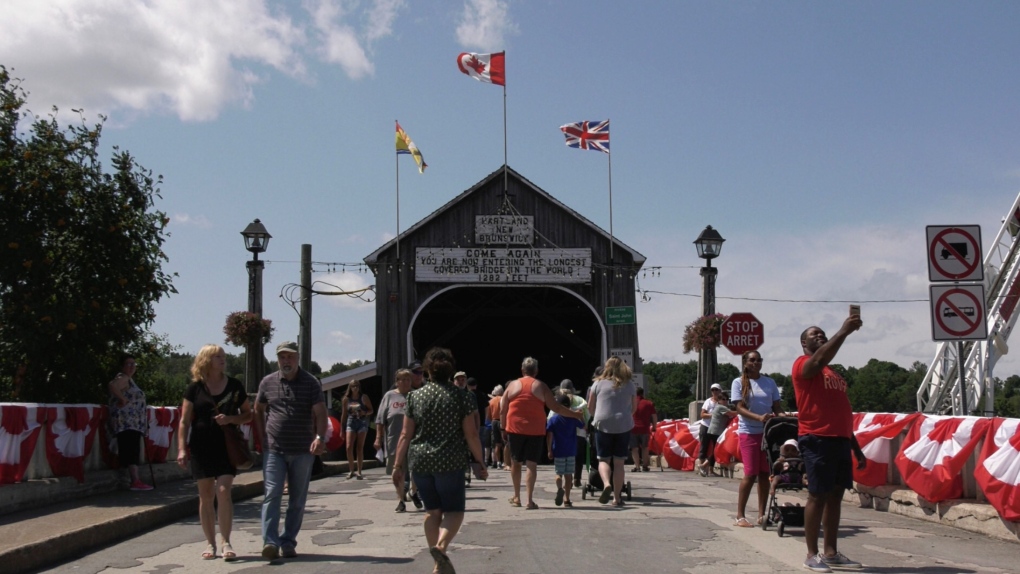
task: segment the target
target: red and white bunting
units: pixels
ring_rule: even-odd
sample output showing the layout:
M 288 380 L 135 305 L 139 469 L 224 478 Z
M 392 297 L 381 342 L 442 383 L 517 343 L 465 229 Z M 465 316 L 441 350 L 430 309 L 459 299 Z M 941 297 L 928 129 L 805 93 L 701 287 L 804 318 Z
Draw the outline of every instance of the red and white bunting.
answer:
M 325 438 L 327 451 L 334 451 L 343 447 L 346 442 L 344 434 L 341 432 L 340 423 L 335 417 L 330 416 L 327 420 L 327 426 Z
M 46 409 L 39 404 L 2 404 L 0 408 L 0 484 L 10 484 L 22 481 L 31 459 L 40 432 L 45 420 Z
M 909 414 L 883 413 L 855 413 L 854 418 L 854 433 L 868 462 L 864 469 L 854 468 L 853 475 L 856 482 L 868 486 L 875 487 L 887 484 L 888 466 L 893 459 L 891 441 L 900 434 L 904 428 L 914 422 L 920 415 L 916 413 Z
M 995 419 L 999 424 L 986 436 L 975 474 L 976 481 L 988 501 L 1005 521 L 1020 522 L 1020 419 Z
M 691 426 L 686 419 L 675 422 L 674 426 L 675 430 L 663 449 L 663 457 L 671 469 L 683 471 L 693 471 L 698 451 L 699 442 L 696 436 L 691 431 Z M 700 422 L 695 421 L 694 426 L 700 426 Z
M 84 460 L 90 453 L 95 433 L 102 418 L 102 409 L 97 405 L 57 405 L 47 407 L 46 424 L 46 456 L 54 476 L 71 476 L 84 483 Z
M 966 462 L 991 424 L 991 419 L 976 417 L 957 417 L 922 415 L 912 425 L 896 459 L 896 464 L 903 478 L 904 483 L 925 499 L 935 502 L 961 497 L 963 493 L 961 472 Z
M 176 407 L 147 407 L 147 420 L 148 428 L 145 440 L 145 456 L 147 461 L 151 463 L 161 463 L 166 462 L 168 452 L 180 421 L 180 410 Z

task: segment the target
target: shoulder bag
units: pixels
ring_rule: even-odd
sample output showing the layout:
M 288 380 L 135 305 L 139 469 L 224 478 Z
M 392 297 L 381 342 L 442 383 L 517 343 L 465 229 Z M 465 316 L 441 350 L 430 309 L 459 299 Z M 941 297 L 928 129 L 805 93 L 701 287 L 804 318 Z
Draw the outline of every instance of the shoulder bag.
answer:
M 220 425 L 224 436 L 226 449 L 229 462 L 236 470 L 248 470 L 253 466 L 254 460 L 249 444 L 243 433 L 237 425 L 232 424 Z M 219 407 L 224 405 L 234 395 L 231 394 L 218 404 L 214 406 L 214 416 L 219 414 Z M 206 391 L 208 394 L 208 387 Z

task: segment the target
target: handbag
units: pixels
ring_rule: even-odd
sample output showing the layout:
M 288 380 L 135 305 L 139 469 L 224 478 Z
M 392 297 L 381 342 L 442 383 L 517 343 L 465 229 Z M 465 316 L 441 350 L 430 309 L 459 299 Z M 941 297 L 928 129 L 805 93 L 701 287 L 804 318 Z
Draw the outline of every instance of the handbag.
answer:
M 253 466 L 254 460 L 250 447 L 242 432 L 236 425 L 229 424 L 221 427 L 224 435 L 227 454 L 231 465 L 238 470 L 248 470 Z
M 225 440 L 225 445 L 229 462 L 237 470 L 248 470 L 254 465 L 254 458 L 247 440 L 238 426 L 233 424 L 227 424 L 220 427 L 223 433 Z M 219 414 L 219 407 L 226 403 L 230 398 L 228 395 L 220 404 L 214 406 L 214 416 Z M 208 387 L 206 391 L 208 394 Z

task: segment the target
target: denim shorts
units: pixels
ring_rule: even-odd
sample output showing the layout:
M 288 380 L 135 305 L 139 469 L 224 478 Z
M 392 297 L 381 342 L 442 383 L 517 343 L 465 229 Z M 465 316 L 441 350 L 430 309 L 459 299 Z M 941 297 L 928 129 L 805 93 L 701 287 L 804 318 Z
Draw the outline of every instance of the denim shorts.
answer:
M 461 470 L 424 474 L 411 471 L 412 478 L 426 510 L 440 510 L 444 512 L 464 512 L 466 504 L 465 471 Z
M 345 429 L 349 432 L 361 433 L 363 432 L 367 433 L 368 427 L 368 422 L 364 419 L 348 417 L 346 424 L 347 428 Z
M 628 455 L 631 432 L 627 431 L 622 433 L 608 433 L 600 431 L 596 431 L 596 446 L 597 458 L 600 460 L 607 460 L 611 458 L 618 458 L 625 459 Z

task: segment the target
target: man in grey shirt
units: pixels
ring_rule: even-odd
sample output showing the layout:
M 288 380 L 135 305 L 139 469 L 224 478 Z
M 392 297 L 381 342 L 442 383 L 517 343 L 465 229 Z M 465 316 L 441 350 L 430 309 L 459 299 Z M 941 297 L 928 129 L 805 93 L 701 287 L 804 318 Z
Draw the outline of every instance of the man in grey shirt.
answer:
M 267 376 L 260 382 L 255 405 L 256 422 L 263 447 L 264 499 L 262 509 L 263 558 L 272 561 L 281 555 L 286 558 L 296 557 L 296 538 L 301 526 L 315 456 L 324 453 L 327 415 L 320 381 L 299 366 L 297 343 L 284 342 L 277 345 L 278 371 Z M 283 535 L 279 534 L 280 510 L 284 484 L 288 484 L 289 496 Z

